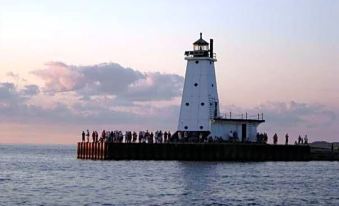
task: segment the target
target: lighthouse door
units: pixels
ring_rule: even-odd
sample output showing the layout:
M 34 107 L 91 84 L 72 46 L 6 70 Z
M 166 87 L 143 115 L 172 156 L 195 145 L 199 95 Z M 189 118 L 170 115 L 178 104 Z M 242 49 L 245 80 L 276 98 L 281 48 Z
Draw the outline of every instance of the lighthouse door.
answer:
M 247 131 L 247 125 L 246 124 L 242 124 L 242 142 L 245 142 L 246 141 Z

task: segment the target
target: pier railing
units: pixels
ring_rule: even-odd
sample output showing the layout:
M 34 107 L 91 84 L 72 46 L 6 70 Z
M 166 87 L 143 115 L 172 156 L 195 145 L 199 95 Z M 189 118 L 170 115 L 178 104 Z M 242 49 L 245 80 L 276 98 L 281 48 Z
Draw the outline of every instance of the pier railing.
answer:
M 252 120 L 264 120 L 264 114 L 262 113 L 254 114 L 250 114 L 246 112 L 247 113 L 236 113 L 228 112 L 230 113 L 226 113 L 220 114 L 220 117 L 224 119 L 235 119 Z

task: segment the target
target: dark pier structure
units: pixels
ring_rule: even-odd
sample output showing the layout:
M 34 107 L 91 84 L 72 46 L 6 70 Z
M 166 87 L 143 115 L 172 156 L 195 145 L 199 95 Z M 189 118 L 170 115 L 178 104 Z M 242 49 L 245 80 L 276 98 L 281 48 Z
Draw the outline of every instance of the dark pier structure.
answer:
M 202 33 L 200 33 L 200 38 L 193 43 L 193 50 L 184 52 L 187 63 L 184 86 L 177 131 L 172 135 L 168 135 L 164 134 L 164 143 L 157 143 L 153 144 L 153 136 L 147 132 L 140 137 L 139 133 L 139 142 L 146 142 L 146 138 L 148 143 L 119 143 L 111 140 L 122 137 L 119 142 L 123 142 L 123 133 L 116 134 L 111 131 L 107 136 L 105 129 L 99 141 L 97 132 L 96 139 L 91 142 L 85 142 L 85 132 L 82 133 L 82 142 L 78 142 L 77 155 L 77 159 L 104 160 L 168 160 L 201 161 L 297 161 L 320 160 L 339 160 L 339 149 L 336 153 L 332 145 L 332 150 L 322 150 L 312 147 L 308 144 L 288 145 L 274 145 L 263 143 L 267 141 L 267 134 L 265 141 L 260 140 L 261 135 L 257 132 L 257 128 L 260 124 L 265 122 L 262 114 L 254 117 L 248 114 L 244 115 L 240 118 L 231 113 L 222 115 L 219 110 L 219 100 L 216 83 L 215 68 L 214 63 L 216 60 L 212 38 L 209 43 L 202 38 Z M 157 142 L 162 142 L 163 134 L 155 133 L 155 137 L 162 140 Z M 125 135 L 125 142 L 131 142 L 130 132 L 129 135 Z M 87 141 L 89 141 L 89 132 L 87 129 Z M 223 141 L 213 141 L 213 139 L 220 139 Z M 126 136 L 129 136 L 129 141 L 126 141 Z M 275 135 L 276 140 L 274 142 L 278 141 L 277 135 Z
M 77 150 L 77 159 L 104 160 L 172 160 L 195 161 L 305 161 L 312 160 L 311 149 L 309 145 L 276 145 L 247 143 L 171 143 L 155 144 L 133 143 L 103 143 L 79 142 Z

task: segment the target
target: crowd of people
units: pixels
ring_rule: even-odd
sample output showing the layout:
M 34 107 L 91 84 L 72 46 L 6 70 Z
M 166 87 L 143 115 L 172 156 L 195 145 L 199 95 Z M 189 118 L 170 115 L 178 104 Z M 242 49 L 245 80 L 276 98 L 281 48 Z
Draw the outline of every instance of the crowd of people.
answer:
M 161 143 L 170 141 L 172 136 L 170 132 L 171 131 L 167 131 L 163 132 L 160 130 L 153 133 L 154 132 L 149 132 L 148 130 L 144 131 L 139 131 L 138 135 L 137 132 L 133 131 L 126 131 L 123 135 L 123 132 L 118 130 L 110 131 L 102 130 L 101 134 L 99 139 L 99 135 L 97 131 L 92 131 L 92 133 L 91 134 L 89 130 L 82 132 L 82 141 L 85 142 L 91 142 L 89 141 L 96 142 L 121 143 L 125 142 L 126 143 Z M 90 137 L 92 137 L 91 141 Z
M 179 131 L 176 135 L 172 135 L 170 131 L 164 131 L 159 130 L 154 132 L 144 131 L 139 131 L 138 133 L 134 131 L 127 131 L 124 133 L 118 130 L 110 131 L 102 130 L 100 137 L 97 131 L 88 131 L 82 131 L 82 142 L 97 142 L 120 143 L 157 143 L 184 142 L 214 143 L 231 142 L 247 142 L 247 139 L 239 139 L 238 133 L 235 131 L 230 131 L 228 134 L 228 139 L 226 140 L 222 137 L 217 136 L 213 137 L 209 135 L 203 135 L 203 133 L 199 133 L 191 135 L 187 132 L 181 132 Z M 267 133 L 257 133 L 256 138 L 256 142 L 259 143 L 267 144 L 268 140 L 268 136 Z M 299 134 L 298 140 L 294 143 L 297 145 L 302 144 L 308 144 L 308 138 L 306 134 L 303 139 Z M 273 140 L 273 144 L 278 144 L 278 135 L 275 133 L 272 138 Z M 289 145 L 289 136 L 287 133 L 285 136 L 285 145 Z
M 295 145 L 304 144 L 308 144 L 308 138 L 306 134 L 303 139 L 299 134 L 298 141 L 295 141 L 294 145 L 295 143 Z M 273 136 L 273 144 L 278 144 L 278 135 L 275 133 Z M 289 137 L 288 133 L 286 133 L 285 138 L 285 145 L 288 145 L 289 143 Z
M 298 141 L 295 141 L 295 144 L 308 144 L 308 138 L 306 134 L 303 139 L 299 134 Z
M 259 143 L 267 143 L 268 139 L 268 137 L 267 133 L 257 133 L 256 139 L 257 137 L 256 141 Z

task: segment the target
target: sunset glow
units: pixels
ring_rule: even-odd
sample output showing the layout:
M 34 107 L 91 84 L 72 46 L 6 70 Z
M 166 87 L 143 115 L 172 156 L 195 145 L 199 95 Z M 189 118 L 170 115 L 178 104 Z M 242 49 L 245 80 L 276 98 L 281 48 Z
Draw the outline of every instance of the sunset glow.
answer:
M 192 48 L 192 44 L 201 32 L 214 39 L 215 49 L 218 60 L 215 64 L 221 112 L 246 113 L 264 113 L 266 122 L 257 129 L 267 131 L 270 137 L 276 132 L 281 136 L 289 133 L 293 142 L 298 136 L 307 134 L 311 140 L 339 141 L 339 26 L 339 1 L 326 0 L 322 1 L 233 1 L 49 1 L 14 1 L 0 0 L 0 143 L 72 144 L 80 140 L 81 131 L 86 129 L 157 130 L 176 130 L 185 71 L 184 51 Z

